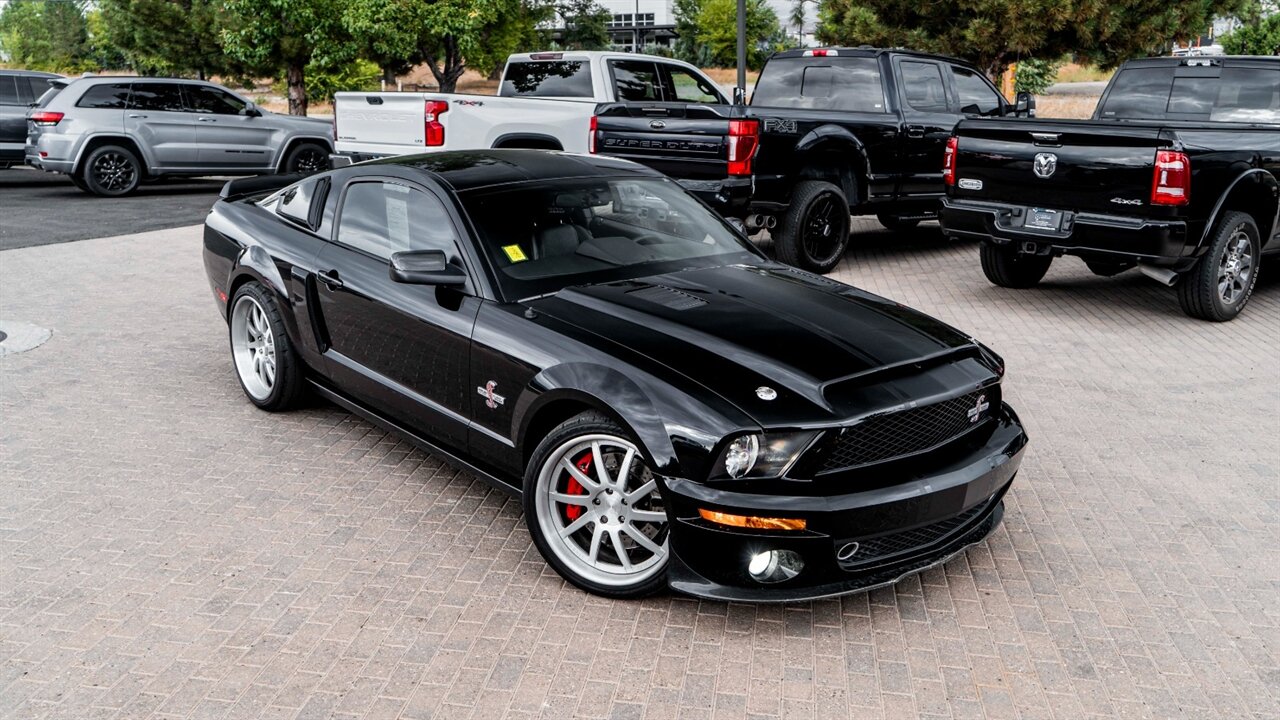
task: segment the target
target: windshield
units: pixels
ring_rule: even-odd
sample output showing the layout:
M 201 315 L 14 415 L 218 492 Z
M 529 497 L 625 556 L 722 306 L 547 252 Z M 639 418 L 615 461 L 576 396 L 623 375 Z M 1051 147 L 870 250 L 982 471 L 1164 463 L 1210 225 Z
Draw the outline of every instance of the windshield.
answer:
M 504 294 L 509 298 L 523 298 L 555 292 L 568 286 L 635 278 L 695 266 L 699 267 L 757 261 L 762 257 L 721 219 L 676 184 L 662 177 L 542 181 L 460 193 L 461 202 L 478 232 L 480 246 L 494 267 Z

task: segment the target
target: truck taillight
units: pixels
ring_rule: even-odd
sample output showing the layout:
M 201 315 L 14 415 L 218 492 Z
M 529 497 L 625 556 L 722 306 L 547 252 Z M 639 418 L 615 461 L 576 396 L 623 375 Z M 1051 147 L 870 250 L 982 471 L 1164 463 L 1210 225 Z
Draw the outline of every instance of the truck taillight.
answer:
M 598 118 L 593 115 L 590 119 L 589 127 L 588 150 L 589 153 L 594 154 L 597 152 L 597 142 Z
M 956 183 L 956 160 L 958 152 L 958 137 L 952 135 L 948 140 L 944 152 L 943 175 L 945 185 L 953 187 Z
M 1161 150 L 1156 153 L 1153 175 L 1153 181 L 1150 201 L 1152 205 L 1181 206 L 1189 203 L 1191 186 L 1191 167 L 1189 157 L 1181 152 Z
M 55 126 L 63 119 L 64 113 L 59 112 L 39 111 L 31 114 L 30 119 L 33 123 L 39 126 Z
M 729 125 L 728 148 L 728 175 L 733 176 L 749 176 L 752 172 L 752 161 L 759 144 L 759 123 L 755 120 L 731 120 Z
M 426 100 L 425 105 L 424 117 L 425 127 L 425 145 L 429 147 L 436 147 L 443 146 L 445 141 L 445 129 L 438 117 L 449 110 L 448 101 L 434 100 Z

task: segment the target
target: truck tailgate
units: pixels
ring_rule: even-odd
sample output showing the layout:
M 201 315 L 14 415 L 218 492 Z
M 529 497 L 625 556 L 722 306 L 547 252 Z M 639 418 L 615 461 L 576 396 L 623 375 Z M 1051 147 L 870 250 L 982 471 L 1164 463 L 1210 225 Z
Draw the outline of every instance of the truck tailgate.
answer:
M 956 184 L 951 196 L 1109 215 L 1143 215 L 1149 207 L 1156 151 L 1172 147 L 1173 135 L 1162 132 L 1160 124 L 1103 123 L 1087 121 L 965 120 L 957 128 Z
M 388 154 L 405 154 L 423 148 L 425 144 L 425 125 L 424 121 L 425 97 L 422 93 L 370 93 L 342 92 L 335 95 L 334 107 L 338 152 L 366 152 Z M 446 113 L 440 120 L 446 124 L 448 120 Z
M 595 152 L 639 162 L 663 173 L 690 180 L 719 180 L 728 176 L 730 121 L 744 117 L 743 108 L 725 105 L 709 105 L 678 103 L 605 103 L 596 108 Z

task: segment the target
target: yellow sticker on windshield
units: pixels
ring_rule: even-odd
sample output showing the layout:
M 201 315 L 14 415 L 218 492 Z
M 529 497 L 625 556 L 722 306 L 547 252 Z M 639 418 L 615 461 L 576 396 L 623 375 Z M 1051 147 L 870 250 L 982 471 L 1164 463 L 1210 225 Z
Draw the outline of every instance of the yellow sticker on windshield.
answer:
M 525 261 L 528 259 L 518 244 L 512 244 L 514 245 L 503 246 L 502 249 L 508 258 L 512 263 L 516 263 Z

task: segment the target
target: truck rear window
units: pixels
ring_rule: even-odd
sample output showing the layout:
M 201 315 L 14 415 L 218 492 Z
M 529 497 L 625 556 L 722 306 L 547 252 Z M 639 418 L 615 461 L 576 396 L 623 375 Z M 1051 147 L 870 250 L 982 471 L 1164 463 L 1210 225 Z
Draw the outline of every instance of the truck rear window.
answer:
M 593 97 L 590 67 L 589 61 L 538 61 L 508 63 L 499 96 L 564 97 Z
M 1220 74 L 1193 76 L 1176 76 L 1175 67 L 1158 68 L 1137 68 L 1123 71 L 1117 76 L 1099 116 L 1104 119 L 1171 120 L 1181 119 L 1232 122 L 1280 123 L 1280 70 L 1250 67 L 1222 67 Z
M 751 102 L 752 106 L 768 106 L 883 113 L 886 108 L 878 62 L 875 58 L 778 58 L 767 63 L 758 81 Z

